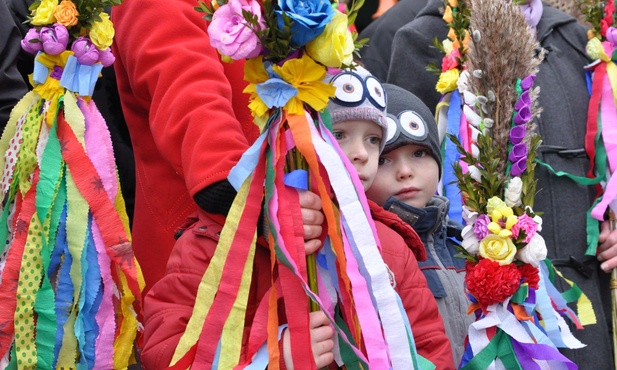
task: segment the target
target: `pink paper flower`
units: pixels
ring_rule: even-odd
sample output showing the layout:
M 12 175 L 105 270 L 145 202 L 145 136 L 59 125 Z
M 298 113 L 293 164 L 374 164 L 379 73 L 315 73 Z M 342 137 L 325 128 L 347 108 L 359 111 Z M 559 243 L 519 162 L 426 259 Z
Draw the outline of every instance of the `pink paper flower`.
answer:
M 114 62 L 115 61 L 115 57 L 112 52 L 110 47 L 104 50 L 98 50 L 99 56 L 99 62 L 105 67 L 111 66 Z
M 525 239 L 522 241 L 527 244 L 533 237 L 538 229 L 538 224 L 534 220 L 534 219 L 530 217 L 526 214 L 518 217 L 517 223 L 513 227 L 512 225 L 511 231 L 515 239 L 518 239 L 521 230 L 525 231 Z
M 442 60 L 442 72 L 458 67 L 459 63 L 457 59 L 458 58 L 460 58 L 460 54 L 458 50 L 459 49 L 453 49 L 452 52 L 445 56 Z
M 31 54 L 35 54 L 39 51 L 42 51 L 43 49 L 42 43 L 41 43 L 39 38 L 40 36 L 35 27 L 28 30 L 28 31 L 24 38 L 21 42 L 22 49 Z
M 99 52 L 90 39 L 81 35 L 80 37 L 73 42 L 71 49 L 80 64 L 85 65 L 92 65 L 96 63 L 99 59 Z
M 69 34 L 65 26 L 58 23 L 56 23 L 51 27 L 42 27 L 40 34 L 40 38 L 44 52 L 50 55 L 57 55 L 65 51 L 68 43 Z
M 262 18 L 260 6 L 258 2 L 254 0 L 230 0 L 228 3 L 220 7 L 213 15 L 212 22 L 208 28 L 208 32 L 211 44 L 222 54 L 236 60 L 246 59 L 256 57 L 262 50 L 262 46 L 257 36 L 254 31 L 250 29 L 242 14 L 243 10 L 249 12 L 256 16 L 261 29 L 265 29 L 265 24 Z
M 477 217 L 477 218 L 473 226 L 473 229 L 474 233 L 478 239 L 478 240 L 482 240 L 483 239 L 488 235 L 489 231 L 487 226 L 491 221 L 487 215 L 483 214 L 482 214 Z

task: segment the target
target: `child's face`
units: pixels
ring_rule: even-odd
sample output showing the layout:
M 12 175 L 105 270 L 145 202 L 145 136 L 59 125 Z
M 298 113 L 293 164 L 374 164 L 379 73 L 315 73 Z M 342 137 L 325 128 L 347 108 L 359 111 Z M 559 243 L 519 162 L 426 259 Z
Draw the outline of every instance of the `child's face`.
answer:
M 383 134 L 382 128 L 374 122 L 365 120 L 352 120 L 336 123 L 333 127 L 333 134 L 342 150 L 355 168 L 363 185 L 365 191 L 371 186 L 377 172 L 380 149 L 380 145 Z
M 391 195 L 409 205 L 419 208 L 425 207 L 436 191 L 439 183 L 439 168 L 437 162 L 430 154 L 429 150 L 424 147 L 416 145 L 405 145 L 381 156 L 379 162 L 378 172 L 374 182 L 367 192 L 367 197 L 380 205 L 384 204 Z

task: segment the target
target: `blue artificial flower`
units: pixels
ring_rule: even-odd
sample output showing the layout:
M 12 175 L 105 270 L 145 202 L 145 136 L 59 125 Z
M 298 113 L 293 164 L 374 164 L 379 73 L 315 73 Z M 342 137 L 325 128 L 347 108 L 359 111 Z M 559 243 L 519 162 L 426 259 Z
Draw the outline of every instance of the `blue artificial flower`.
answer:
M 292 36 L 292 46 L 297 47 L 303 46 L 322 33 L 325 27 L 331 20 L 334 14 L 334 11 L 329 1 L 323 0 L 278 0 L 278 4 L 280 9 L 276 11 L 278 18 L 278 26 L 282 29 L 284 24 L 282 14 L 285 13 L 293 22 L 291 30 Z
M 258 95 L 261 99 L 269 108 L 278 107 L 284 107 L 290 99 L 294 97 L 298 94 L 298 90 L 290 84 L 279 78 L 272 78 L 262 83 L 256 85 L 256 90 Z

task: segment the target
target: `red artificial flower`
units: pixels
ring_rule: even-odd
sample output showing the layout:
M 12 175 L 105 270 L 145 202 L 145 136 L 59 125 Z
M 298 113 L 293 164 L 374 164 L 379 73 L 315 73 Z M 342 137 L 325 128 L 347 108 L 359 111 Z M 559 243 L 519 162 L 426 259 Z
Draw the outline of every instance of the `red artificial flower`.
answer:
M 467 271 L 465 281 L 468 291 L 480 304 L 484 308 L 492 304 L 502 302 L 508 297 L 513 295 L 520 286 L 521 274 L 515 264 L 501 265 L 497 262 L 487 259 L 482 259 L 474 266 L 468 263 L 466 267 Z
M 531 288 L 538 289 L 539 280 L 540 280 L 538 269 L 530 264 L 524 264 L 517 267 L 523 279 L 523 283 L 527 283 Z

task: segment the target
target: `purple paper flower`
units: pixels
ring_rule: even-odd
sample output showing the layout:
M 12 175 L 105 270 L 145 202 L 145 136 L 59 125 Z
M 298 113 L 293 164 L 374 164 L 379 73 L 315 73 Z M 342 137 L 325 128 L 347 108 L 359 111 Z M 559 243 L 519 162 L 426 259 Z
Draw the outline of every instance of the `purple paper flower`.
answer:
M 521 87 L 523 91 L 529 90 L 532 86 L 535 80 L 536 76 L 534 75 L 530 75 L 526 77 L 521 81 Z
M 518 125 L 513 127 L 512 127 L 510 131 L 510 142 L 515 145 L 521 143 L 526 134 L 526 129 L 525 125 Z
M 606 38 L 613 46 L 617 46 L 617 28 L 611 27 L 609 27 L 606 32 Z
M 508 159 L 513 163 L 524 157 L 526 157 L 528 150 L 527 145 L 524 143 L 521 143 L 514 145 L 509 154 Z
M 21 42 L 22 49 L 31 54 L 35 54 L 38 52 L 43 50 L 43 46 L 39 38 L 39 34 L 35 28 L 30 28 L 24 38 Z
M 514 118 L 514 123 L 517 125 L 521 125 L 527 122 L 531 119 L 531 111 L 529 107 L 530 106 L 523 106 L 517 113 Z
M 40 34 L 40 38 L 44 52 L 50 55 L 57 55 L 65 51 L 68 43 L 69 34 L 65 26 L 58 23 L 56 23 L 51 27 L 42 27 Z
M 486 214 L 482 214 L 477 217 L 475 222 L 473 226 L 473 230 L 475 235 L 478 240 L 482 240 L 483 239 L 489 234 L 488 225 L 491 221 L 487 215 Z
M 81 36 L 73 42 L 71 49 L 80 64 L 85 65 L 92 65 L 96 63 L 99 59 L 99 51 L 88 37 Z
M 257 17 L 258 23 L 261 29 L 265 29 L 265 24 L 261 16 L 260 4 L 254 0 L 230 0 L 228 3 L 217 9 L 213 16 L 212 22 L 208 28 L 208 33 L 212 45 L 222 54 L 236 60 L 247 59 L 255 57 L 260 54 L 263 48 L 258 37 L 253 30 L 251 30 L 243 16 L 243 11 L 251 13 Z
M 115 61 L 115 57 L 112 52 L 110 47 L 104 50 L 98 50 L 99 56 L 99 63 L 100 61 L 104 68 L 105 67 L 111 66 L 114 62 Z
M 519 176 L 526 170 L 526 166 L 527 158 L 526 156 L 519 159 L 519 160 L 512 164 L 511 171 L 511 175 L 514 176 Z
M 527 106 L 527 107 L 531 106 L 531 100 L 530 96 L 529 91 L 524 91 L 519 98 L 514 107 L 514 109 L 518 111 L 522 109 L 523 107 Z
M 521 230 L 525 232 L 525 238 L 522 242 L 527 243 L 532 239 L 538 229 L 538 224 L 530 217 L 526 214 L 523 215 L 518 217 L 517 223 L 511 227 L 511 231 L 514 237 L 518 238 Z
M 319 0 L 278 0 L 278 4 L 280 9 L 276 11 L 278 18 L 279 28 L 283 29 L 283 13 L 290 17 L 293 22 L 291 27 L 292 39 L 292 44 L 297 47 L 303 46 L 322 33 L 325 27 L 330 21 L 334 15 L 334 11 L 329 1 Z

